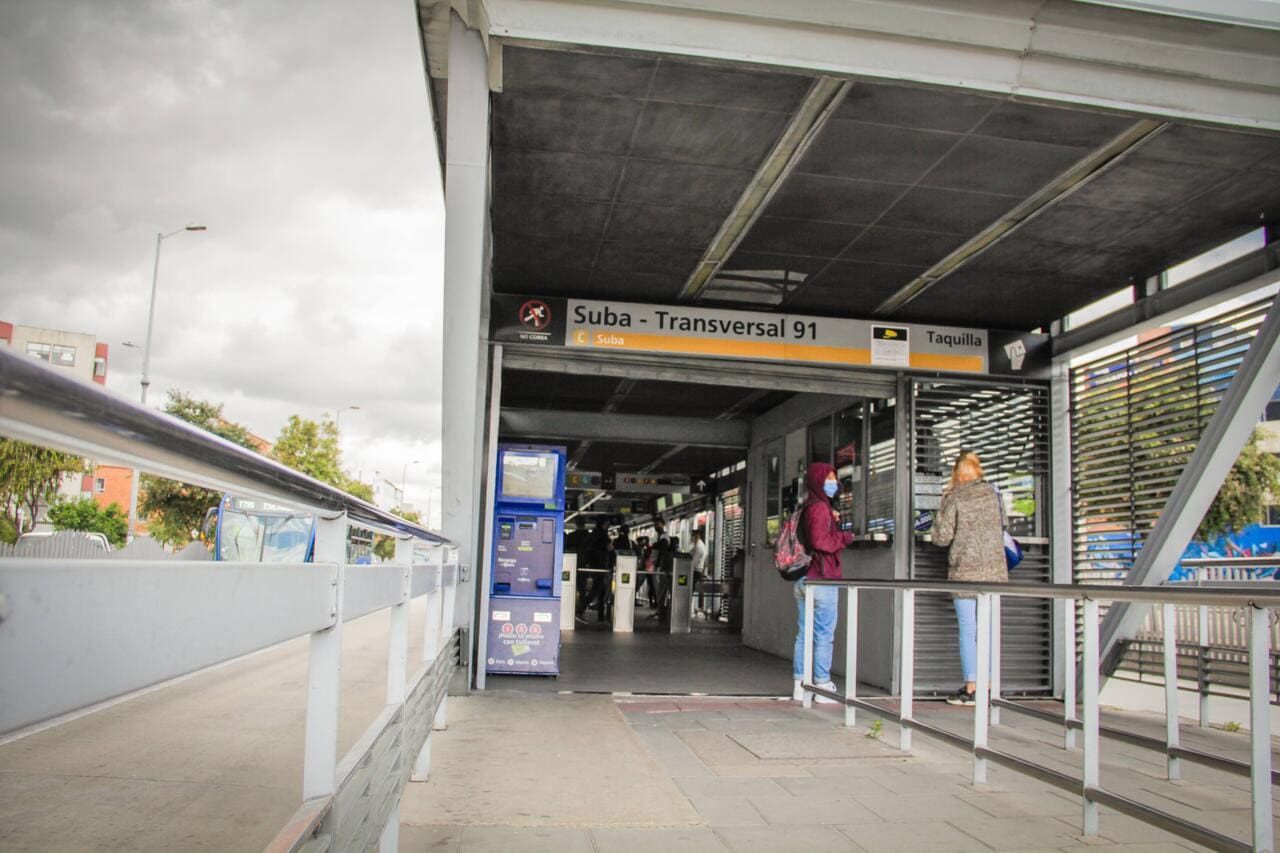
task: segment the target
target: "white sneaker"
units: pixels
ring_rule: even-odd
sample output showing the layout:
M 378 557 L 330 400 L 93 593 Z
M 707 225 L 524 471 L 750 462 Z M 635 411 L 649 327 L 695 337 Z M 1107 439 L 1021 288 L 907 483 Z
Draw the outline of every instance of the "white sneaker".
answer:
M 816 693 L 813 700 L 819 704 L 841 704 L 836 700 Z M 838 690 L 834 682 L 828 682 L 816 685 L 819 688 L 837 694 Z
M 792 698 L 795 701 L 803 701 L 805 692 L 803 689 L 801 680 L 797 679 L 794 682 Z

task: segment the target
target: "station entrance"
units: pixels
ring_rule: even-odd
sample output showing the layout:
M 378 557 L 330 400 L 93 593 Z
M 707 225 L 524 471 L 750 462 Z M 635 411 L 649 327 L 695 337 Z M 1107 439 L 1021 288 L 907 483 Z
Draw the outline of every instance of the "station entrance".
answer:
M 790 694 L 796 607 L 791 587 L 772 568 L 773 543 L 784 522 L 805 501 L 804 470 L 813 461 L 832 463 L 841 482 L 835 508 L 854 543 L 840 555 L 845 577 L 945 579 L 945 550 L 932 544 L 930 528 L 950 466 L 961 449 L 978 451 L 1028 554 L 1020 581 L 1049 582 L 1049 384 L 1044 379 L 985 375 L 965 378 L 931 371 L 851 369 L 667 355 L 659 359 L 636 353 L 574 352 L 512 342 L 496 346 L 490 406 L 495 408 L 498 446 L 562 446 L 566 461 L 559 670 L 554 678 L 487 673 L 486 688 L 540 691 L 777 696 Z M 1045 606 L 1005 615 L 1010 692 L 1039 696 L 1052 691 L 1052 612 Z M 951 693 L 960 677 L 950 600 L 923 595 L 918 600 L 917 674 L 922 692 Z M 894 596 L 868 592 L 859 609 L 860 681 L 868 692 L 895 689 Z M 675 553 L 664 574 L 658 540 L 668 540 Z M 844 643 L 843 613 L 836 646 Z

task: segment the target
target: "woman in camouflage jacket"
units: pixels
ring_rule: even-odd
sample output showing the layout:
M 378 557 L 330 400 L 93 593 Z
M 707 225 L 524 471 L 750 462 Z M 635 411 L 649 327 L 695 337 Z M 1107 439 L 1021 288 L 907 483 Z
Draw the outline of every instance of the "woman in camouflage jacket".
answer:
M 973 452 L 964 452 L 957 458 L 949 484 L 944 493 L 933 535 L 934 544 L 948 547 L 948 581 L 1004 582 L 1009 580 L 1003 542 L 1004 512 L 1001 498 L 995 488 L 984 480 L 979 458 Z M 956 594 L 953 599 L 959 625 L 960 655 L 965 685 L 947 700 L 950 704 L 973 705 L 976 686 L 976 597 L 971 594 Z

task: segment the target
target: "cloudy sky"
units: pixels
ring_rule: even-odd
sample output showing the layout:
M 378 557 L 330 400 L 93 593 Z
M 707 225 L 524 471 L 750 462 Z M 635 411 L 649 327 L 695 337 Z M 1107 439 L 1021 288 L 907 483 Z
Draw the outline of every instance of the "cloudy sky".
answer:
M 143 352 L 122 343 L 144 341 L 156 233 L 201 223 L 208 232 L 180 234 L 163 241 L 151 363 L 150 405 L 160 407 L 170 387 L 225 405 L 225 416 L 272 440 L 290 413 L 313 418 L 351 406 L 341 417 L 345 466 L 369 482 L 376 471 L 398 484 L 405 462 L 422 460 L 408 472 L 408 500 L 422 507 L 439 483 L 439 341 L 443 232 L 442 197 L 412 0 L 315 0 L 304 5 L 276 0 L 154 0 L 6 1 L 0 8 L 0 176 L 0 320 L 89 333 L 111 345 L 108 390 L 137 399 Z

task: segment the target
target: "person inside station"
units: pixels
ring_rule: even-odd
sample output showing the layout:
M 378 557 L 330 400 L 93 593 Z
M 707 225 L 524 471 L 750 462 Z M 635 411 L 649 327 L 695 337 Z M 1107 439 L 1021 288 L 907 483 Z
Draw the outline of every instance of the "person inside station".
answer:
M 564 554 L 574 554 L 577 558 L 581 568 L 590 536 L 587 521 L 583 516 L 579 515 L 575 522 L 575 530 L 566 533 L 563 550 Z M 579 572 L 576 576 L 575 591 L 575 611 L 577 618 L 582 618 L 586 609 L 588 600 L 588 581 L 589 575 Z
M 618 535 L 614 538 L 613 547 L 615 554 L 620 551 L 632 551 L 635 547 L 630 538 L 630 527 L 624 523 L 618 528 Z
M 651 576 L 656 580 L 655 609 L 652 619 L 664 620 L 669 617 L 669 600 L 674 567 L 674 560 L 679 541 L 666 533 L 666 521 L 660 517 L 654 518 L 655 540 L 653 547 L 655 574 Z
M 609 535 L 607 517 L 600 516 L 585 546 L 585 552 L 580 559 L 580 564 L 597 571 L 584 573 L 591 579 L 590 589 L 584 611 L 595 605 L 600 623 L 606 621 L 608 602 L 612 579 L 612 571 L 614 554 L 613 543 Z
M 705 529 L 700 528 L 692 531 L 690 548 L 691 564 L 695 590 L 698 596 L 698 610 L 704 610 L 704 595 L 701 589 L 701 583 L 705 579 L 708 551 L 705 541 Z

